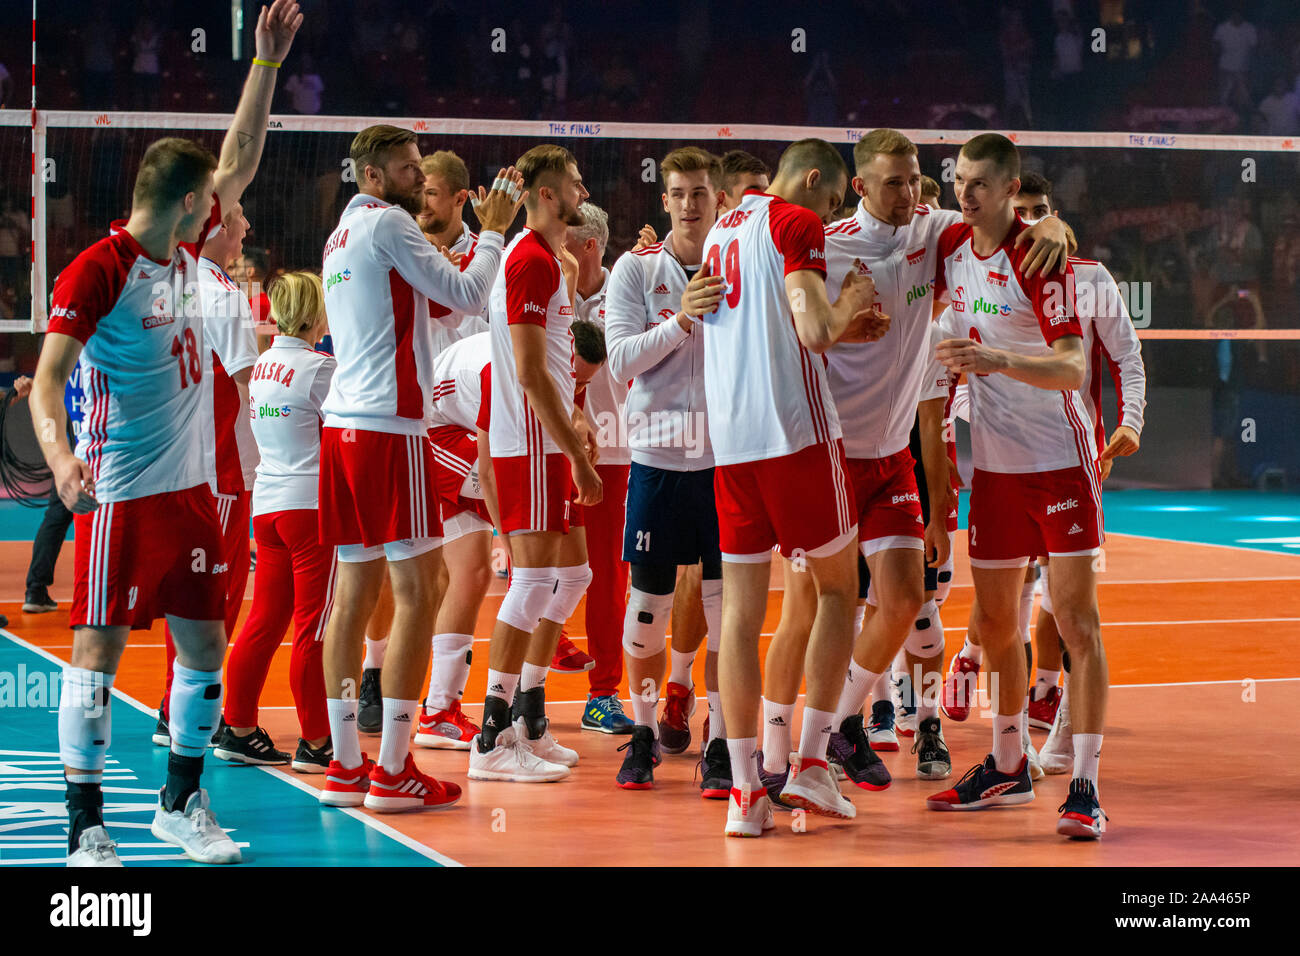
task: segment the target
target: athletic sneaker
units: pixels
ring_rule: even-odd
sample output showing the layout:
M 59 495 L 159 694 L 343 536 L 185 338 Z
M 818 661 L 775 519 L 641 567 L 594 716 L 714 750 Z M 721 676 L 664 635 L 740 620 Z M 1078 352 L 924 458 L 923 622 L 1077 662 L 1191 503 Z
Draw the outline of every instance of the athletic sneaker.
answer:
M 537 757 L 543 761 L 571 768 L 579 762 L 579 754 L 574 750 L 561 745 L 547 729 L 543 730 L 540 736 L 534 738 L 529 736 L 527 718 L 520 716 L 515 719 L 513 725 L 517 732 L 521 743 Z
M 916 777 L 920 779 L 944 779 L 951 775 L 951 757 L 942 733 L 941 722 L 937 717 L 930 717 L 921 722 L 916 740 L 911 751 L 917 755 Z
M 1023 757 L 1018 770 L 1012 774 L 1003 773 L 996 769 L 993 755 L 989 754 L 983 763 L 973 766 L 954 787 L 926 799 L 927 808 L 934 810 L 976 810 L 994 807 L 1024 804 L 1034 801 L 1034 791 L 1030 780 L 1027 756 Z
M 472 780 L 489 781 L 508 781 L 528 783 L 542 783 L 559 781 L 570 775 L 570 769 L 566 766 L 542 760 L 533 754 L 519 737 L 516 723 L 498 733 L 493 749 L 481 753 L 482 735 L 476 736 L 470 747 L 468 778 Z
M 378 762 L 372 765 L 369 775 L 369 791 L 364 799 L 364 807 L 377 812 L 397 812 L 445 809 L 455 804 L 461 795 L 461 789 L 456 783 L 439 781 L 419 770 L 412 755 L 408 752 L 403 769 L 397 774 L 388 774 Z
M 698 765 L 701 777 L 701 796 L 705 799 L 727 799 L 732 792 L 732 775 L 729 751 L 725 739 L 719 737 L 712 740 L 702 750 L 700 763 Z
M 1070 717 L 1068 695 L 1063 695 L 1062 703 L 1058 710 L 1050 732 L 1044 746 L 1039 752 L 1039 759 L 1045 774 L 1064 774 L 1072 771 L 1074 752 L 1072 727 Z
M 893 779 L 881 760 L 872 750 L 863 726 L 862 714 L 855 714 L 844 719 L 838 731 L 831 734 L 828 745 L 828 760 L 837 763 L 850 781 L 861 788 L 874 791 L 887 790 Z
M 588 698 L 580 723 L 581 729 L 610 734 L 630 734 L 635 726 L 635 722 L 625 714 L 620 699 L 615 695 Z
M 23 613 L 30 614 L 38 614 L 52 612 L 58 608 L 58 603 L 51 598 L 46 588 L 43 586 L 27 590 L 22 608 Z
M 896 721 L 895 730 L 898 737 L 913 737 L 917 728 L 917 706 L 911 676 L 905 672 L 900 672 L 891 681 L 891 700 L 894 706 Z
M 159 708 L 157 716 L 156 724 L 151 738 L 154 745 L 162 747 L 170 747 L 170 740 L 169 723 L 162 707 Z
M 282 765 L 290 762 L 290 755 L 277 749 L 268 733 L 261 727 L 256 728 L 252 733 L 242 737 L 235 734 L 227 725 L 223 730 L 214 750 L 214 756 L 222 760 L 249 765 Z
M 695 710 L 696 702 L 693 687 L 689 688 L 671 681 L 667 685 L 663 716 L 658 720 L 659 742 L 664 753 L 678 754 L 687 750 L 691 741 L 691 732 L 689 721 Z
M 219 718 L 218 724 L 207 744 L 208 747 L 215 748 L 220 740 L 226 732 L 229 727 L 222 714 Z
M 187 857 L 196 862 L 211 864 L 232 864 L 241 862 L 242 856 L 240 850 L 221 827 L 211 811 L 207 791 L 201 788 L 190 795 L 183 810 L 167 811 L 161 803 L 165 788 L 159 791 L 160 801 L 151 826 L 151 832 L 154 837 L 183 849 Z
M 1028 724 L 1038 729 L 1051 730 L 1063 694 L 1059 687 L 1053 685 L 1041 699 L 1034 699 L 1032 693 L 1028 709 Z
M 1057 809 L 1061 814 L 1056 827 L 1058 834 L 1077 839 L 1098 839 L 1105 831 L 1108 818 L 1100 806 L 1095 789 L 1090 781 L 1084 778 L 1076 778 L 1071 781 L 1066 801 Z
M 325 742 L 318 748 L 312 748 L 305 739 L 299 738 L 297 748 L 290 767 L 296 772 L 314 774 L 326 773 L 333 761 L 333 749 L 331 740 L 327 738 Z
M 873 702 L 871 718 L 867 731 L 870 748 L 875 751 L 888 752 L 897 752 L 899 748 L 898 739 L 895 730 L 895 715 L 893 702 L 887 700 Z
M 426 704 L 421 705 L 416 733 L 413 739 L 416 745 L 437 749 L 468 750 L 473 737 L 479 733 L 480 728 L 462 712 L 460 701 L 456 701 L 448 708 L 435 712 L 430 711 Z
M 940 706 L 946 716 L 957 722 L 965 721 L 976 699 L 980 664 L 968 659 L 959 653 L 951 660 L 949 672 L 943 686 Z
M 362 805 L 369 791 L 371 770 L 375 764 L 367 758 L 367 754 L 361 753 L 361 765 L 353 768 L 344 768 L 337 759 L 332 759 L 327 769 L 325 785 L 318 795 L 319 802 L 325 806 L 346 807 L 357 807 Z
M 66 867 L 123 867 L 116 851 L 116 843 L 111 839 L 103 826 L 88 827 L 80 833 L 78 840 L 78 849 L 69 855 L 66 862 Z
M 840 819 L 853 819 L 856 815 L 856 808 L 841 792 L 838 784 L 829 771 L 826 761 L 813 758 L 801 758 L 796 756 L 791 764 L 789 780 L 782 793 L 782 798 L 785 802 L 815 814 Z
M 358 698 L 357 723 L 358 732 L 366 734 L 377 734 L 381 733 L 383 712 L 380 668 L 363 669 Z
M 579 673 L 589 671 L 595 667 L 595 659 L 578 648 L 562 631 L 557 643 L 557 647 L 550 666 L 550 670 L 557 673 Z
M 764 789 L 752 790 L 747 789 L 729 789 L 726 795 L 729 801 L 727 822 L 725 826 L 725 835 L 731 837 L 760 837 L 763 832 L 774 828 L 775 823 L 772 817 L 772 803 Z
M 628 742 L 617 749 L 627 752 L 616 777 L 616 783 L 621 789 L 638 790 L 647 790 L 653 788 L 653 768 L 659 764 L 661 744 L 654 739 L 653 729 L 646 726 L 636 726 Z
M 1026 739 L 1024 744 L 1024 749 L 1028 764 L 1031 781 L 1037 781 L 1043 778 L 1044 774 L 1044 769 L 1041 764 L 1039 756 L 1032 743 Z M 1029 736 L 1026 729 L 1026 738 Z
M 761 749 L 757 754 L 759 779 L 766 791 L 774 809 L 789 810 L 793 809 L 793 805 L 787 803 L 783 800 L 781 795 L 789 779 L 790 771 L 790 765 L 788 761 L 784 770 L 778 773 L 770 773 L 765 770 L 763 764 L 763 754 Z

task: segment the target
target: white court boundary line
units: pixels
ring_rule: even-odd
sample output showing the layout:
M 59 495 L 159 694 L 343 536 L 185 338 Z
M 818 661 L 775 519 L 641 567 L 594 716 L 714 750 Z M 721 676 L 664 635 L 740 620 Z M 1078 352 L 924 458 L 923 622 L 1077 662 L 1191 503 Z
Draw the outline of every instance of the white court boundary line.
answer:
M 359 821 L 369 828 L 389 838 L 424 857 L 447 867 L 463 867 L 463 864 L 403 834 L 386 824 L 374 819 L 354 808 L 329 808 L 342 810 L 345 814 Z M 67 663 L 43 649 L 19 637 L 6 629 L 0 629 L 0 635 L 9 639 L 19 646 L 61 667 Z M 290 777 L 286 774 L 268 767 L 259 766 L 254 768 L 281 779 L 314 796 L 320 792 L 303 782 Z M 113 695 L 135 709 L 149 716 L 156 716 L 156 711 L 115 687 L 110 689 Z

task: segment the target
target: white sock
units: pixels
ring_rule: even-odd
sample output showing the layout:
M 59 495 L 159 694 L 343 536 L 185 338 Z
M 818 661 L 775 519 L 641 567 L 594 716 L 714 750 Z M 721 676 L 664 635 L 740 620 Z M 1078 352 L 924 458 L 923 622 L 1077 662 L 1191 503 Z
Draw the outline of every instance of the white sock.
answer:
M 549 665 L 537 665 L 526 662 L 522 666 L 519 688 L 521 692 L 528 691 L 537 687 L 544 687 L 549 670 Z
M 503 673 L 489 668 L 487 686 L 487 696 L 499 697 L 505 700 L 508 704 L 512 704 L 516 689 L 520 681 L 520 675 Z
M 918 725 L 927 718 L 939 716 L 939 698 L 942 686 L 942 672 L 943 660 L 941 655 L 921 666 L 920 682 L 915 669 L 911 674 L 913 689 L 913 697 L 916 704 Z M 927 685 L 926 678 L 929 672 L 936 676 Z
M 335 760 L 345 769 L 353 769 L 361 766 L 361 752 L 356 721 L 358 702 L 356 698 L 344 699 L 328 698 L 327 702 L 327 712 Z
M 380 640 L 372 640 L 367 636 L 364 641 L 365 647 L 365 654 L 363 662 L 363 669 L 382 669 L 389 638 Z
M 726 737 L 725 720 L 723 714 L 719 691 L 707 691 L 709 719 L 709 738 L 706 745 L 714 739 Z
M 854 623 L 854 638 L 861 633 L 864 623 L 866 611 L 866 604 L 855 606 Z
M 392 698 L 383 698 L 383 719 L 379 761 L 384 770 L 391 775 L 396 775 L 402 771 L 409 753 L 412 723 L 420 702 L 416 700 L 404 700 Z
M 1060 670 L 1047 670 L 1039 668 L 1036 672 L 1034 687 L 1031 695 L 1033 699 L 1038 700 L 1046 696 L 1052 688 L 1056 688 L 1060 675 Z
M 870 694 L 873 703 L 881 701 L 891 701 L 890 686 L 892 678 L 891 670 L 887 669 L 886 671 L 879 675 L 871 687 Z
M 697 652 L 681 652 L 670 648 L 670 655 L 671 665 L 669 681 L 688 688 L 693 688 L 692 668 Z
M 757 791 L 761 786 L 755 756 L 757 748 L 757 737 L 748 738 L 730 738 L 726 741 L 730 757 L 733 789 L 742 789 L 747 788 Z
M 432 638 L 432 664 L 428 695 L 426 705 L 435 712 L 445 710 L 461 700 L 470 670 L 473 638 L 472 634 L 445 633 L 436 635 Z
M 1000 772 L 1007 774 L 1013 774 L 1017 772 L 1024 754 L 1022 734 L 1022 712 L 1009 715 L 995 714 L 993 718 L 993 753 L 995 765 Z
M 1031 641 L 1030 630 L 1030 624 L 1034 602 L 1034 582 L 1026 582 L 1022 586 L 1018 610 L 1018 626 L 1022 641 L 1027 643 Z
M 959 652 L 959 655 L 977 664 L 982 664 L 982 646 L 973 644 L 968 635 L 962 648 Z
M 826 762 L 827 748 L 831 732 L 839 727 L 832 725 L 836 715 L 832 712 L 817 710 L 804 705 L 802 716 L 801 737 L 798 752 L 801 760 L 810 758 Z
M 782 704 L 763 698 L 764 732 L 762 752 L 764 769 L 770 773 L 779 773 L 788 765 L 789 755 L 792 749 L 791 725 L 795 704 Z
M 722 601 L 722 579 L 704 579 L 701 583 L 701 600 L 706 623 L 707 647 L 715 650 L 720 647 L 721 633 Z
M 629 688 L 634 719 L 637 725 L 651 728 L 657 740 L 659 735 L 658 724 L 656 714 L 659 697 L 657 684 L 650 680 L 648 689 L 638 688 Z
M 1103 738 L 1103 734 L 1090 734 L 1074 733 L 1072 736 L 1074 748 L 1074 760 L 1073 779 L 1084 778 L 1093 784 L 1095 790 L 1098 785 L 1098 772 Z
M 851 659 L 839 702 L 836 710 L 834 731 L 838 731 L 841 724 L 848 717 L 861 711 L 870 690 L 881 675 L 864 669 Z

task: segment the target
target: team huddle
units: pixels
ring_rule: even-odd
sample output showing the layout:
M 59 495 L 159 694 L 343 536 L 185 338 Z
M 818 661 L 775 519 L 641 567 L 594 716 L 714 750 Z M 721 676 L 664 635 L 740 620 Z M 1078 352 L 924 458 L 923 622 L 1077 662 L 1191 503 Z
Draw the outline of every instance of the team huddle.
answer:
M 994 743 L 987 757 L 926 805 L 940 811 L 1028 804 L 1043 772 L 1072 774 L 1057 833 L 1095 839 L 1106 830 L 1097 787 L 1108 683 L 1094 580 L 1103 539 L 1100 484 L 1115 457 L 1137 451 L 1146 391 L 1139 345 L 1113 279 L 1101 264 L 1073 257 L 1074 234 L 1050 209 L 1050 183 L 1026 173 L 1007 138 L 983 133 L 963 145 L 954 170 L 959 213 L 926 197 L 915 144 L 893 129 L 872 130 L 854 146 L 852 173 L 834 145 L 812 138 L 790 144 L 774 172 L 748 153 L 675 148 L 658 165 L 669 228 L 661 242 L 652 228 L 607 271 L 608 218 L 586 191 L 577 159 L 561 145 L 536 145 L 475 190 L 464 163 L 448 150 L 421 157 L 414 132 L 380 124 L 360 131 L 349 152 L 359 188 L 324 246 L 321 272 L 289 272 L 268 290 L 278 334 L 259 357 L 247 302 L 226 272 L 248 228 L 238 201 L 259 163 L 274 76 L 302 19 L 295 4 L 277 0 L 258 22 L 256 60 L 219 159 L 189 140 L 159 140 L 143 156 L 129 217 L 60 274 L 30 406 L 61 497 L 76 516 L 75 641 L 58 722 L 69 812 L 69 865 L 120 865 L 101 816 L 112 681 L 130 629 L 168 620 L 168 689 L 154 740 L 171 748 L 153 833 L 202 863 L 238 863 L 241 852 L 216 822 L 200 783 L 204 754 L 324 774 L 321 804 L 393 812 L 453 807 L 462 787 L 419 770 L 411 745 L 467 751 L 469 780 L 547 783 L 571 776 L 580 756 L 550 733 L 544 691 L 550 670 L 594 667 L 582 728 L 628 736 L 614 784 L 647 791 L 663 758 L 690 748 L 694 661 L 703 643 L 708 714 L 700 747 L 701 795 L 727 802 L 726 835 L 761 837 L 781 809 L 851 820 L 858 812 L 839 782 L 883 791 L 891 777 L 877 753 L 913 736 L 918 778 L 942 781 L 953 774 L 940 716 L 965 721 L 987 674 Z M 970 420 L 973 465 L 968 543 L 975 598 L 966 642 L 945 676 L 941 605 L 951 585 L 957 494 L 953 415 Z M 291 684 L 302 736 L 292 759 L 258 725 L 258 696 L 292 619 Z M 481 722 L 462 712 L 477 617 L 493 576 L 493 540 L 507 552 L 510 578 L 491 635 Z M 75 452 L 60 444 L 63 386 L 80 362 L 87 408 Z M 763 663 L 758 660 L 775 551 L 785 580 L 780 620 Z M 1100 403 L 1102 365 L 1109 365 L 1121 399 L 1120 424 L 1106 441 Z M 258 554 L 250 616 L 236 633 L 248 573 L 250 516 Z M 589 659 L 562 632 L 585 595 Z M 1036 581 L 1042 592 L 1034 674 L 1027 654 Z M 1040 754 L 1029 741 L 1029 723 L 1052 730 Z M 617 692 L 625 664 L 633 714 L 625 716 Z M 801 683 L 806 691 L 798 741 L 790 732 Z M 850 188 L 861 198 L 850 217 L 836 219 Z M 362 751 L 361 733 L 379 733 L 375 758 Z M 475 235 L 461 217 L 467 202 L 480 223 Z M 314 348 L 328 330 L 334 354 Z

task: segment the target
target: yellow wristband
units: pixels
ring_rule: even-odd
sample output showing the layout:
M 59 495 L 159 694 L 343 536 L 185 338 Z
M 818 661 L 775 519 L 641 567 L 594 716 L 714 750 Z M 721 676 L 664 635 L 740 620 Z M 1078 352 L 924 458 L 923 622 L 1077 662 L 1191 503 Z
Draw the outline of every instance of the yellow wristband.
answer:
M 278 69 L 282 66 L 281 62 L 276 62 L 258 58 L 254 58 L 252 62 L 254 65 Z

